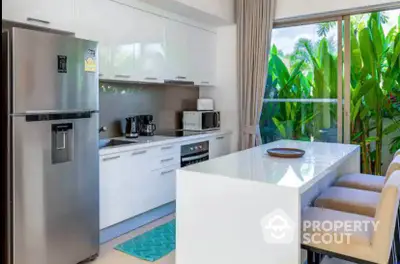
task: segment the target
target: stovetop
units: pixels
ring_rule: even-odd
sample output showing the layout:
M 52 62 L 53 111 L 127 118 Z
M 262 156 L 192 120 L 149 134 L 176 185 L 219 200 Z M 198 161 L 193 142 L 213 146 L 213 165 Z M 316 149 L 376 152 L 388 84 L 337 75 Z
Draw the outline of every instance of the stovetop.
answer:
M 155 135 L 171 137 L 179 137 L 190 136 L 203 134 L 206 132 L 196 131 L 178 130 L 173 130 L 169 131 L 156 131 Z

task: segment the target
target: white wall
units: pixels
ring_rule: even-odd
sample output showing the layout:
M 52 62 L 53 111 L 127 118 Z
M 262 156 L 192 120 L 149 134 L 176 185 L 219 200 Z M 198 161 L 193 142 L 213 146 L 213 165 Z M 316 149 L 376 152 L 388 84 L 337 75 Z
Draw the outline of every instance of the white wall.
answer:
M 351 9 L 375 5 L 391 3 L 399 3 L 399 1 L 389 0 L 277 0 L 276 14 L 275 19 L 289 18 L 313 14 L 316 14 L 329 12 L 342 10 Z
M 215 102 L 215 108 L 221 112 L 221 129 L 229 130 L 233 132 L 232 136 L 231 147 L 232 151 L 238 150 L 238 133 L 239 129 L 238 126 L 239 122 L 238 115 L 238 101 L 237 78 L 237 60 L 236 29 L 237 29 L 236 25 L 220 27 L 217 30 L 217 58 L 216 87 L 200 87 L 200 97 L 213 98 Z
M 228 22 L 234 23 L 234 1 L 232 0 L 200 0 L 202 1 L 196 0 L 175 0 L 183 3 L 185 3 L 184 4 L 195 8 L 203 11 L 204 12 L 214 15 Z
M 177 14 L 183 16 L 190 18 L 194 20 L 214 26 L 220 26 L 232 24 L 234 23 L 234 0 L 140 0 L 144 3 L 150 4 L 161 9 L 169 11 Z

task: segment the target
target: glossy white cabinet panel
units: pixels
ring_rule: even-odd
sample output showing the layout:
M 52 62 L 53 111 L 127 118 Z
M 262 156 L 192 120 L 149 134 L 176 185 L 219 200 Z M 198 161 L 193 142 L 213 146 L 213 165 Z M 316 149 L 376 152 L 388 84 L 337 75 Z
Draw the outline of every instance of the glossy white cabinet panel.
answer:
M 150 210 L 175 200 L 176 192 L 175 186 L 176 180 L 176 170 L 180 168 L 180 164 L 176 164 L 157 170 L 153 171 L 149 176 L 149 182 L 148 189 L 148 193 L 145 199 L 146 203 L 148 206 L 148 210 Z
M 2 19 L 37 26 L 60 30 L 74 32 L 74 0 L 2 0 Z
M 115 29 L 115 25 L 109 22 L 109 18 L 112 13 L 110 10 L 119 9 L 121 5 L 107 0 L 80 0 L 75 2 L 75 33 L 76 37 L 86 39 L 94 40 L 99 42 L 99 56 L 98 60 L 99 76 L 102 79 L 111 79 L 113 72 L 111 62 L 111 49 L 113 42 L 112 40 L 116 37 Z M 96 12 L 88 12 L 87 10 L 92 10 L 94 5 L 96 8 Z
M 216 61 L 216 34 L 205 30 L 196 28 L 191 28 L 190 47 L 190 70 L 193 80 L 196 85 L 205 86 L 211 86 L 215 85 Z
M 168 66 L 166 70 L 166 77 L 168 80 L 183 81 L 192 81 L 189 68 L 191 63 L 189 56 L 190 52 L 195 52 L 190 49 L 190 33 L 191 27 L 185 24 L 170 20 L 167 21 L 166 38 L 166 62 Z
M 117 154 L 100 157 L 100 228 L 102 229 L 120 222 L 129 218 L 133 215 L 132 207 L 133 199 L 131 187 L 133 186 L 133 180 L 128 172 L 129 172 L 129 164 L 128 155 L 124 153 Z
M 209 141 L 209 153 L 210 159 L 220 157 L 225 155 L 230 154 L 231 150 L 230 149 L 230 143 L 231 135 L 225 134 L 227 135 L 222 135 L 214 137 Z
M 151 167 L 149 166 L 150 154 L 148 149 L 144 149 L 128 152 L 128 169 L 126 172 L 132 180 L 132 185 L 125 187 L 129 188 L 132 199 L 132 205 L 131 203 L 132 212 L 130 218 L 149 210 L 149 206 L 146 202 L 145 199 L 149 191 L 148 186 L 151 185 L 150 179 Z
M 113 19 L 106 21 L 111 24 L 113 29 L 113 33 L 109 33 L 111 48 L 111 68 L 110 66 L 111 74 L 111 79 L 133 81 L 135 80 L 135 67 L 136 63 L 135 56 L 135 45 L 134 41 L 135 37 L 135 22 L 135 9 L 115 3 L 115 7 L 109 11 L 109 17 Z
M 135 63 L 134 74 L 135 81 L 146 82 L 163 82 L 166 77 L 165 70 L 167 66 L 166 63 L 166 31 L 167 19 L 163 18 L 138 10 L 133 10 L 133 28 L 131 31 L 132 42 L 134 46 Z

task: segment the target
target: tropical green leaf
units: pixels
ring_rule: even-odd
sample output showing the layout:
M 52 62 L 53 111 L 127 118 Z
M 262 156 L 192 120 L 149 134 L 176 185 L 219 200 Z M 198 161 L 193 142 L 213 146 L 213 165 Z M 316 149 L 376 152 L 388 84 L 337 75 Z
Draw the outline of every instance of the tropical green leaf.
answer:
M 383 53 L 384 47 L 384 41 L 382 37 L 383 34 L 379 25 L 375 20 L 372 20 L 371 23 L 371 29 L 372 41 L 375 53 L 375 55 L 378 61 L 380 61 Z
M 271 55 L 276 55 L 277 57 L 278 53 L 278 50 L 275 44 L 272 46 L 271 53 Z
M 394 80 L 389 76 L 385 77 L 384 78 L 382 88 L 385 91 L 389 93 L 392 91 L 393 85 Z
M 319 115 L 319 112 L 314 113 L 313 115 L 311 115 L 300 122 L 301 125 L 306 124 L 313 120 L 315 117 Z
M 285 104 L 286 112 L 286 116 L 287 114 L 286 118 L 287 120 L 291 120 L 292 119 L 292 115 L 291 104 L 290 102 L 286 102 Z
M 360 118 L 363 120 L 366 118 L 369 113 L 369 109 L 367 108 L 363 108 L 360 113 Z
M 356 91 L 354 95 L 354 100 L 357 101 L 370 92 L 374 92 L 373 91 L 375 88 L 376 84 L 376 80 L 374 79 L 369 79 L 362 85 L 358 86 L 359 89 L 356 89 Z M 374 102 L 370 102 L 371 105 Z M 372 94 L 371 95 L 372 97 Z M 368 102 L 367 103 L 368 105 Z
M 371 90 L 365 95 L 365 100 L 368 107 L 368 108 L 372 110 L 376 110 L 377 106 L 377 100 L 376 96 L 375 91 Z
M 281 88 L 285 87 L 290 76 L 289 72 L 287 68 L 281 59 L 276 55 L 272 55 L 271 58 L 272 61 L 274 66 L 275 71 L 275 75 L 276 73 L 278 79 L 278 83 Z
M 370 75 L 371 74 L 374 78 L 376 75 L 376 59 L 372 41 L 371 37 L 371 33 L 369 29 L 368 28 L 364 28 L 359 34 L 359 43 L 361 43 L 360 47 L 362 59 L 363 59 L 364 67 Z
M 389 134 L 397 131 L 400 132 L 400 123 L 394 122 L 393 122 L 384 129 L 383 132 L 384 135 L 388 135 Z
M 358 115 L 360 111 L 360 109 L 362 102 L 362 100 L 361 97 L 355 105 L 351 112 L 351 120 L 354 124 L 356 119 L 356 118 Z
M 369 142 L 376 142 L 379 138 L 375 136 L 370 136 L 372 137 L 369 137 L 364 141 Z
M 397 60 L 399 60 L 400 52 L 400 42 L 398 42 L 395 47 L 393 55 L 391 59 L 391 68 L 394 68 Z
M 275 125 L 278 129 L 280 133 L 283 138 L 286 138 L 286 132 L 285 127 L 277 118 L 273 117 L 272 119 Z
M 361 137 L 364 133 L 364 131 L 360 131 L 355 134 L 353 134 L 351 140 L 354 141 L 355 141 Z

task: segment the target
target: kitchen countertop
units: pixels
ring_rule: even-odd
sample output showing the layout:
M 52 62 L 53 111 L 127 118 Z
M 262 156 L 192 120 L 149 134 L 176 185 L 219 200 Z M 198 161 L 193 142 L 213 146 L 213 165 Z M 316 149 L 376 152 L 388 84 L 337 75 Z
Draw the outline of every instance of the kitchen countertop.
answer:
M 355 152 L 358 150 L 359 146 L 333 143 L 308 142 L 289 140 L 280 140 L 243 151 L 183 168 L 182 170 L 209 174 L 245 180 L 261 182 L 299 189 L 301 193 L 306 190 L 322 175 L 328 171 L 334 169 L 334 165 L 339 165 Z M 271 148 L 297 148 L 305 150 L 305 154 L 302 158 L 292 159 L 288 159 L 272 157 L 266 154 L 266 150 Z
M 266 263 L 300 263 L 301 255 L 301 211 L 310 205 L 321 192 L 333 184 L 340 175 L 360 172 L 360 147 L 356 145 L 281 140 L 206 161 L 177 170 L 176 185 L 176 213 L 179 217 L 179 223 L 176 227 L 178 235 L 176 243 L 177 263 L 203 264 L 208 261 L 207 256 L 212 256 L 214 263 L 240 264 L 245 263 L 259 264 Z M 265 154 L 266 150 L 276 147 L 302 148 L 306 153 L 302 158 L 292 159 L 275 158 Z
M 139 137 L 135 139 L 129 139 L 125 137 L 121 137 L 109 138 L 103 140 L 109 140 L 113 139 L 127 141 L 132 141 L 138 143 L 123 145 L 106 147 L 98 150 L 100 156 L 106 155 L 113 154 L 120 152 L 130 151 L 140 149 L 147 148 L 169 144 L 179 143 L 187 141 L 195 141 L 211 137 L 212 136 L 216 136 L 230 134 L 232 133 L 230 131 L 218 130 L 209 131 L 199 134 L 180 137 L 176 137 L 160 136 L 157 135 L 148 137 L 144 136 Z

